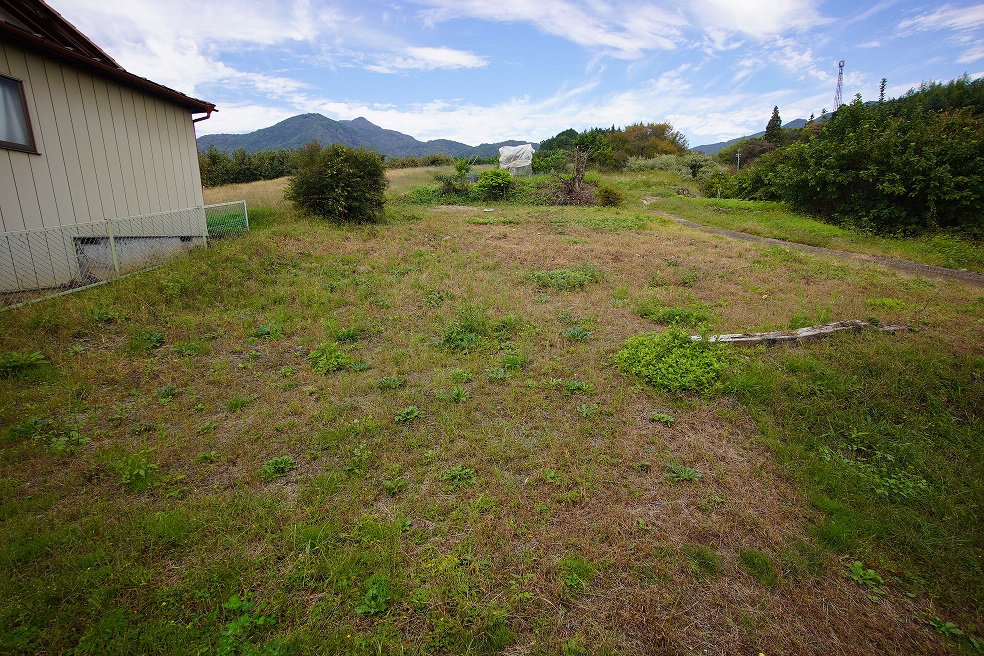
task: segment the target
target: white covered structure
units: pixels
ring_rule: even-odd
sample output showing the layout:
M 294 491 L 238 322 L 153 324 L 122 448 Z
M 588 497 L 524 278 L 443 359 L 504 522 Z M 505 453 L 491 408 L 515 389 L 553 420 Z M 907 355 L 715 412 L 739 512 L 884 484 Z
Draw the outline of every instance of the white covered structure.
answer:
M 504 146 L 500 147 L 499 168 L 508 170 L 513 176 L 527 176 L 532 175 L 532 162 L 534 150 L 531 144 L 524 144 L 517 146 Z

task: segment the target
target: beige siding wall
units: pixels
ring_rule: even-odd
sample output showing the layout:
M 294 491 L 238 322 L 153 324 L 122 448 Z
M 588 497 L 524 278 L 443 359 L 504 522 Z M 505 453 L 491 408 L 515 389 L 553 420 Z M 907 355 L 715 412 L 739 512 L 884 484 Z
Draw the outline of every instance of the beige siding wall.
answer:
M 149 95 L 85 73 L 73 67 L 0 41 L 0 73 L 24 81 L 29 113 L 39 156 L 0 148 L 0 233 L 44 228 L 200 206 L 203 202 L 194 128 L 189 111 Z

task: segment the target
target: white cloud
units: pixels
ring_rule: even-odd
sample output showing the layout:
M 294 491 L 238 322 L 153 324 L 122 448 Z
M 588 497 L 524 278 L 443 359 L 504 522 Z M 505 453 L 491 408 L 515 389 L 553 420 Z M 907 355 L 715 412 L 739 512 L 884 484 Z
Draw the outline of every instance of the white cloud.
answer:
M 245 3 L 225 1 L 202 3 L 195 0 L 127 0 L 124 8 L 118 3 L 101 0 L 58 0 L 57 9 L 84 33 L 100 44 L 126 41 L 137 35 L 181 37 L 198 42 L 216 42 L 248 44 L 252 47 L 312 39 L 319 35 L 333 32 L 342 15 L 331 8 L 315 9 L 306 0 L 273 0 Z
M 931 12 L 926 13 L 901 21 L 898 26 L 899 33 L 903 36 L 926 31 L 951 31 L 950 41 L 959 44 L 966 44 L 963 53 L 956 58 L 958 64 L 972 63 L 984 58 L 984 48 L 981 44 L 980 35 L 974 33 L 984 28 L 984 3 L 962 7 L 955 7 L 951 5 L 945 5 Z
M 884 0 L 876 4 L 853 16 L 845 18 L 838 18 L 838 25 L 849 25 L 864 22 L 870 18 L 892 7 L 899 0 Z
M 732 79 L 735 82 L 741 82 L 756 72 L 766 68 L 766 63 L 764 59 L 758 56 L 752 55 L 748 55 L 738 60 L 734 66 L 735 70 Z
M 766 4 L 759 0 L 698 0 L 692 4 L 691 10 L 698 18 L 699 24 L 710 33 L 720 31 L 732 33 L 739 32 L 760 40 L 772 36 L 792 31 L 806 30 L 829 23 L 831 19 L 823 17 L 814 7 L 815 2 L 808 0 L 772 0 Z
M 488 21 L 529 23 L 541 32 L 562 38 L 587 48 L 601 51 L 610 56 L 623 59 L 636 59 L 651 51 L 674 49 L 683 39 L 681 29 L 688 24 L 682 13 L 647 2 L 612 4 L 600 1 L 581 3 L 564 0 L 540 0 L 533 2 L 526 0 L 415 0 L 416 4 L 429 7 L 421 13 L 426 23 L 433 24 L 463 18 L 475 18 Z
M 947 66 L 984 60 L 979 30 L 984 26 L 984 4 L 931 6 L 905 15 L 896 9 L 904 0 L 878 0 L 833 23 L 821 13 L 822 0 L 625 0 L 255 0 L 52 0 L 64 15 L 132 72 L 218 104 L 220 113 L 196 126 L 203 133 L 251 131 L 300 113 L 317 111 L 337 120 L 364 116 L 379 125 L 426 139 L 449 138 L 468 143 L 516 138 L 544 139 L 564 129 L 668 120 L 697 144 L 762 130 L 774 104 L 788 120 L 832 105 L 835 62 L 828 40 L 846 24 L 861 23 L 862 48 L 891 47 L 902 33 L 945 31 L 935 43 L 947 43 L 913 65 L 904 53 L 885 52 L 927 78 Z M 460 100 L 447 90 L 447 75 L 432 75 L 445 85 L 430 92 L 428 72 L 457 71 L 456 79 L 482 82 L 454 88 L 482 88 L 501 101 Z M 539 43 L 522 45 L 537 48 L 534 59 L 512 56 L 518 25 L 529 26 Z M 844 93 L 847 98 L 857 89 L 870 93 L 875 74 L 849 70 Z M 553 94 L 541 90 L 547 75 L 529 74 L 535 69 L 561 81 Z M 414 77 L 413 83 L 379 77 L 368 71 Z M 899 26 L 892 35 L 876 28 L 885 23 Z
M 466 68 L 480 68 L 486 66 L 488 62 L 485 58 L 466 51 L 458 50 L 445 47 L 408 47 L 401 54 L 381 55 L 376 63 L 366 65 L 367 69 L 381 73 L 403 72 L 413 70 L 457 69 Z
M 801 79 L 812 77 L 819 80 L 827 80 L 831 79 L 830 73 L 817 67 L 815 57 L 811 48 L 807 47 L 792 39 L 784 38 L 773 41 L 773 57 L 783 69 Z
M 179 38 L 172 41 L 153 37 L 139 43 L 127 43 L 119 45 L 111 53 L 124 68 L 139 75 L 148 76 L 156 82 L 193 96 L 199 93 L 198 89 L 205 84 L 245 89 L 271 97 L 278 97 L 299 91 L 307 87 L 304 83 L 286 77 L 241 71 L 200 52 L 198 45 L 189 39 Z
M 271 126 L 298 113 L 294 108 L 285 108 L 246 103 L 223 103 L 217 112 L 212 114 L 209 119 L 195 124 L 197 135 L 224 133 L 244 133 L 254 131 L 259 128 Z
M 705 52 L 709 54 L 737 49 L 743 45 L 745 41 L 728 41 L 732 36 L 731 32 L 714 27 L 707 27 L 705 37 L 702 44 Z
M 962 64 L 971 63 L 984 59 L 984 44 L 978 44 L 965 51 L 957 60 L 957 62 Z
M 730 138 L 737 134 L 761 130 L 778 97 L 763 98 L 753 93 L 726 93 L 695 96 L 687 78 L 688 68 L 684 66 L 651 79 L 634 88 L 598 95 L 599 80 L 592 80 L 576 87 L 562 87 L 550 96 L 537 99 L 522 95 L 485 105 L 454 99 L 436 99 L 426 102 L 398 105 L 338 100 L 298 94 L 284 107 L 265 107 L 259 104 L 223 105 L 221 113 L 198 125 L 199 134 L 231 131 L 240 132 L 267 126 L 292 115 L 307 112 L 318 112 L 339 121 L 362 116 L 380 126 L 409 134 L 420 140 L 450 139 L 474 145 L 511 139 L 542 140 L 570 127 L 580 130 L 613 125 L 621 126 L 640 121 L 668 121 L 689 136 L 693 145 Z
M 961 31 L 978 29 L 984 26 L 984 3 L 965 7 L 955 7 L 951 5 L 945 5 L 931 12 L 926 13 L 901 21 L 898 26 L 899 30 L 903 33 L 910 33 L 919 31 L 942 30 L 952 30 Z

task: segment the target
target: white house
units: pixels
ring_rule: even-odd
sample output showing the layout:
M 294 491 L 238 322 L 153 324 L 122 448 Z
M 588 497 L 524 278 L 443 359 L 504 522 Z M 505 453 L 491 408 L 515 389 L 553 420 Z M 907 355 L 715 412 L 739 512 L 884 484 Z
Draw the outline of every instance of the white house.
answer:
M 0 0 L 0 292 L 78 285 L 107 276 L 99 254 L 115 239 L 116 274 L 139 252 L 166 250 L 202 237 L 203 198 L 193 123 L 209 117 L 216 107 L 128 72 L 42 0 Z M 104 220 L 140 216 L 146 219 L 112 222 L 107 231 Z

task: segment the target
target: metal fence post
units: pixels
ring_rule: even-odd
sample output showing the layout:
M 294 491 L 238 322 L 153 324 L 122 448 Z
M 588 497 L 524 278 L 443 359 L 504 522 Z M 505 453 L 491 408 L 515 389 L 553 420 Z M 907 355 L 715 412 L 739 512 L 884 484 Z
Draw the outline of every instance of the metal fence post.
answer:
M 115 242 L 112 219 L 106 219 L 109 241 L 109 245 L 113 264 L 116 275 L 116 277 L 120 277 L 120 270 L 118 258 L 115 246 Z
M 246 230 L 248 231 L 249 229 L 249 223 L 247 205 L 246 200 L 243 200 L 243 210 L 245 221 Z
M 207 215 L 204 206 L 198 206 L 196 209 L 200 212 L 202 223 L 202 228 L 203 244 L 206 249 L 208 248 L 208 232 Z

